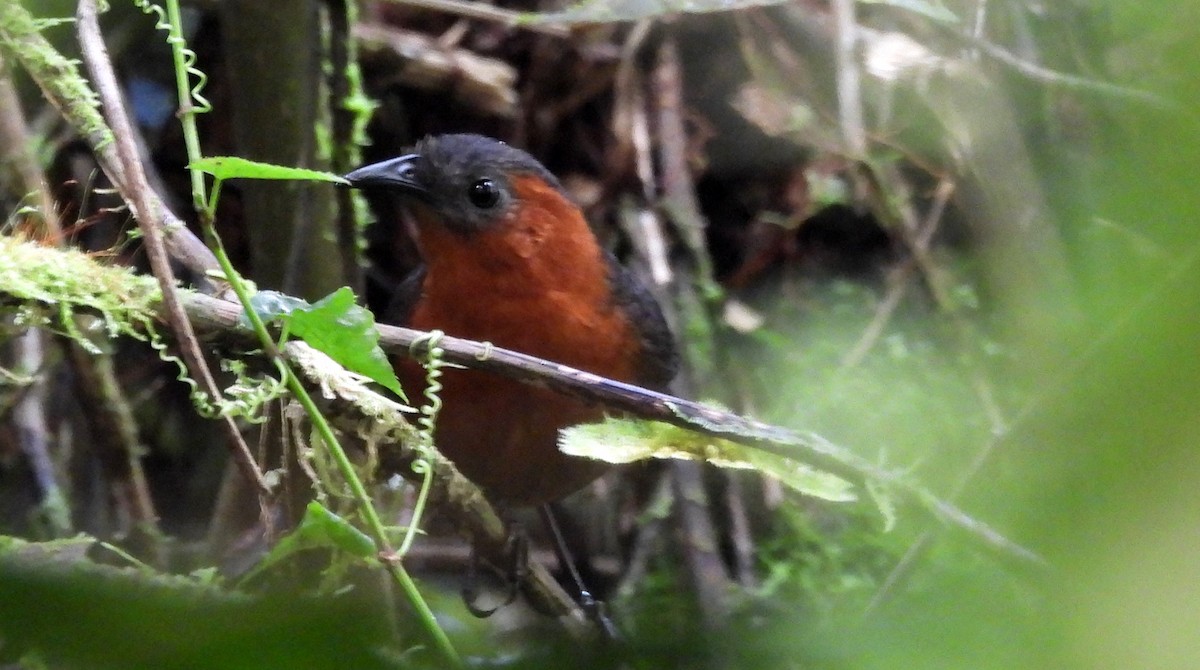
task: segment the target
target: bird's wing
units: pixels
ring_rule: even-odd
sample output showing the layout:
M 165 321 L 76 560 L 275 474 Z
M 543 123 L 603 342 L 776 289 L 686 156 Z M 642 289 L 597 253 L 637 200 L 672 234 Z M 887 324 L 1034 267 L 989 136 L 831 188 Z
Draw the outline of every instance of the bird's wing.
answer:
M 637 383 L 656 390 L 664 390 L 677 373 L 680 363 L 678 348 L 659 305 L 649 290 L 631 271 L 618 263 L 610 254 L 608 261 L 614 303 L 626 314 L 637 333 L 642 347 Z
M 420 264 L 407 274 L 397 285 L 388 304 L 384 317 L 386 323 L 408 326 L 410 324 L 412 315 L 417 303 L 421 297 L 423 285 L 427 270 L 425 264 Z

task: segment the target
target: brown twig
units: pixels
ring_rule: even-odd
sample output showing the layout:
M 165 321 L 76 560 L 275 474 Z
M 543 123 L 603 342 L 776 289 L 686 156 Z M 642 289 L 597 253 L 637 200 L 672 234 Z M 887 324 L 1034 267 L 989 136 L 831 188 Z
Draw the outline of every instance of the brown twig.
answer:
M 743 493 L 743 473 L 732 470 L 723 471 L 724 479 L 724 502 L 728 515 L 728 534 L 732 552 L 732 570 L 734 579 L 744 588 L 753 589 L 760 584 L 756 573 L 757 553 L 751 527 L 750 516 Z
M 684 121 L 683 75 L 676 38 L 669 31 L 657 46 L 656 58 L 650 77 L 660 168 L 657 181 L 661 184 L 663 204 L 669 218 L 691 255 L 695 266 L 695 276 L 705 297 L 714 296 L 711 262 L 704 233 L 707 223 L 700 209 L 688 157 L 690 144 Z M 678 522 L 679 540 L 684 560 L 705 626 L 712 630 L 720 629 L 726 623 L 730 610 L 730 579 L 721 557 L 708 494 L 704 486 L 701 466 L 695 463 L 672 463 L 671 468 L 675 494 L 674 515 Z M 711 303 L 703 298 L 692 301 L 694 312 L 684 318 L 711 323 Z M 687 369 L 692 372 L 690 382 L 695 384 L 696 371 L 711 367 L 711 362 L 698 360 L 692 355 L 687 361 Z
M 161 217 L 154 214 L 163 204 L 154 197 L 139 162 L 130 122 L 124 108 L 119 86 L 100 31 L 95 0 L 81 0 L 77 12 L 78 33 L 83 58 L 92 75 L 115 140 L 117 158 L 121 169 L 121 179 L 109 174 L 133 212 L 143 236 L 150 265 L 161 289 L 169 324 L 175 334 L 190 373 L 199 380 L 201 386 L 213 399 L 222 395 L 209 368 L 175 287 L 175 280 L 159 223 Z M 262 473 L 256 464 L 233 418 L 223 414 L 219 420 L 224 427 L 231 451 L 243 474 L 264 499 L 272 494 Z M 262 505 L 265 515 L 265 500 Z
M 26 226 L 23 232 L 47 244 L 56 245 L 62 242 L 62 233 L 53 199 L 43 177 L 41 169 L 33 152 L 34 145 L 6 62 L 0 57 L 0 146 L 4 147 L 3 160 L 9 163 L 20 184 L 21 192 L 15 195 L 33 194 L 39 212 L 40 226 Z
M 45 357 L 45 332 L 31 328 L 13 340 L 18 371 L 31 378 L 30 384 L 12 408 L 13 425 L 18 432 L 18 442 L 32 473 L 40 495 L 39 505 L 48 530 L 53 537 L 67 537 L 73 529 L 68 501 L 59 483 L 50 448 L 50 432 L 46 414 L 47 408 L 47 390 L 43 368 Z
M 663 204 L 680 237 L 691 254 L 695 263 L 702 292 L 707 298 L 715 287 L 705 233 L 707 222 L 698 203 L 692 171 L 688 162 L 689 140 L 684 121 L 683 75 L 676 41 L 673 35 L 667 35 L 658 49 L 658 58 L 652 74 L 660 166 L 660 176 Z
M 667 515 L 655 514 L 637 523 L 635 535 L 626 565 L 615 591 L 617 601 L 627 601 L 629 596 L 642 586 L 650 573 L 652 558 L 662 554 L 661 550 L 664 540 Z M 663 470 L 653 487 L 644 508 L 652 510 L 667 509 L 671 501 L 673 484 L 669 471 Z
M 627 166 L 632 163 L 642 188 L 642 194 L 647 202 L 653 202 L 655 193 L 644 86 L 644 73 L 638 62 L 637 56 L 649 36 L 652 22 L 645 20 L 635 24 L 626 37 L 621 47 L 619 62 L 613 80 L 613 104 L 610 126 L 614 140 L 608 149 L 607 164 L 609 174 L 621 175 L 627 173 Z M 611 183 L 606 186 L 611 190 L 615 185 Z
M 732 606 L 729 601 L 732 593 L 730 577 L 721 556 L 717 532 L 712 522 L 709 495 L 704 485 L 702 464 L 694 462 L 672 462 L 670 468 L 674 495 L 672 512 L 677 538 L 683 558 L 704 626 L 711 631 L 721 630 L 727 625 Z

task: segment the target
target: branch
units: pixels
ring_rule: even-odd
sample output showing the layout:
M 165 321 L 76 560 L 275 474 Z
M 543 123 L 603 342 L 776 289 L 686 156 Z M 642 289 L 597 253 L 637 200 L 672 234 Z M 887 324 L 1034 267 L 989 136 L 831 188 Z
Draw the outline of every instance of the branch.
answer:
M 79 72 L 76 63 L 59 53 L 40 33 L 36 21 L 16 0 L 0 0 L 0 55 L 22 66 L 74 130 L 87 141 L 102 169 L 124 194 L 129 190 L 128 180 L 114 144 L 114 137 L 97 108 L 97 95 Z M 202 285 L 213 288 L 205 278 L 207 273 L 218 268 L 216 259 L 204 244 L 188 230 L 184 222 L 171 212 L 155 193 L 147 193 L 149 221 L 161 230 L 170 255 L 190 270 Z
M 445 336 L 438 343 L 445 361 L 540 385 L 622 411 L 748 445 L 806 463 L 861 484 L 885 484 L 897 497 L 910 502 L 945 523 L 965 530 L 980 544 L 1026 564 L 1043 565 L 1043 560 L 960 510 L 905 480 L 900 474 L 881 469 L 811 433 L 796 432 L 744 418 L 722 410 L 607 379 L 558 364 L 478 342 Z M 58 310 L 100 309 L 115 323 L 127 322 L 121 332 L 147 322 L 158 295 L 151 282 L 122 270 L 101 267 L 76 252 L 61 252 L 0 237 L 0 291 L 19 301 L 51 304 Z M 489 558 L 499 558 L 503 543 L 496 518 L 483 496 L 444 459 L 433 457 L 438 494 Z M 253 333 L 241 321 L 241 306 L 197 293 L 181 292 L 182 304 L 199 333 L 257 346 Z M 334 418 L 342 429 L 360 435 L 398 425 L 394 447 L 381 451 L 401 464 L 416 457 L 406 446 L 407 423 L 392 419 L 390 424 L 380 419 L 381 411 L 369 409 L 372 404 L 390 406 L 388 417 L 397 416 L 394 404 L 357 381 L 358 391 L 350 418 Z M 397 355 L 425 357 L 430 340 L 426 332 L 380 325 L 383 348 Z M 326 382 L 329 375 L 306 382 L 321 389 L 321 396 L 335 399 L 344 395 L 330 392 L 343 386 Z M 546 592 L 545 601 L 556 602 L 556 593 L 534 568 L 535 582 Z M 106 307 L 96 297 L 117 292 L 123 297 L 116 306 Z M 64 296 L 37 285 L 35 278 L 41 277 L 59 290 L 75 291 Z M 307 348 L 290 345 L 285 352 L 290 357 Z M 550 611 L 566 611 L 568 597 L 559 608 L 543 607 Z M 406 467 L 395 471 L 412 474 Z
M 468 368 L 486 371 L 525 383 L 540 386 L 645 419 L 663 422 L 793 459 L 838 476 L 861 487 L 880 483 L 903 502 L 911 504 L 944 524 L 961 529 L 985 547 L 1025 564 L 1043 565 L 1045 560 L 959 509 L 909 481 L 903 474 L 882 468 L 812 432 L 800 432 L 753 420 L 718 408 L 606 378 L 574 368 L 482 342 L 444 336 L 436 341 L 444 360 Z M 219 331 L 242 338 L 250 333 L 239 323 L 240 307 L 235 304 L 201 295 L 185 295 L 185 307 L 202 331 Z M 427 332 L 379 324 L 380 344 L 387 353 L 422 360 L 428 353 L 430 339 Z

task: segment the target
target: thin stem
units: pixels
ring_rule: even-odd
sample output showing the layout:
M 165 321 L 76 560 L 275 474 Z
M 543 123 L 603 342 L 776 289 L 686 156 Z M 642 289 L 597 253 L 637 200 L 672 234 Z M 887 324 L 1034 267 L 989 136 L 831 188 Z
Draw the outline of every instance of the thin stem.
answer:
M 455 668 L 463 668 L 464 664 L 417 587 L 414 581 L 398 559 L 387 538 L 386 530 L 361 480 L 354 471 L 353 465 L 337 440 L 331 428 L 297 376 L 288 370 L 287 385 L 312 421 L 315 428 L 334 458 L 340 472 L 345 479 L 366 521 L 383 563 L 401 588 L 416 612 L 418 619 L 439 652 Z M 283 361 L 276 350 L 272 355 Z
M 170 24 L 168 42 L 170 44 L 176 77 L 177 93 L 180 104 L 179 116 L 189 163 L 193 163 L 201 157 L 200 143 L 195 118 L 197 112 L 188 77 L 191 67 L 185 40 L 182 34 L 182 21 L 178 0 L 166 0 L 168 19 Z M 189 167 L 191 183 L 193 208 L 198 212 L 203 211 L 206 205 L 205 188 L 203 173 L 195 167 Z
M 260 315 L 251 308 L 249 291 L 227 256 L 213 227 L 211 213 L 214 209 L 222 181 L 217 179 L 213 189 L 214 198 L 210 200 L 203 212 L 202 221 L 206 239 L 214 242 L 214 250 L 225 277 L 237 297 L 256 336 L 272 360 L 284 372 L 286 386 L 302 407 L 333 458 L 341 475 L 345 480 L 367 525 L 381 560 L 402 590 L 414 610 L 421 625 L 441 655 L 455 668 L 463 668 L 463 663 L 412 578 L 399 561 L 387 537 L 386 529 L 374 507 L 370 496 L 328 422 L 281 354 Z

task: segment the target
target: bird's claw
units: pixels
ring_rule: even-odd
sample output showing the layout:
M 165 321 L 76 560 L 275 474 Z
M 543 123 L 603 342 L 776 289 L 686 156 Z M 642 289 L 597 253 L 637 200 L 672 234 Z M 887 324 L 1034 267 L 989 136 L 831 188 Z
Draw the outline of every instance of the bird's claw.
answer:
M 510 529 L 504 551 L 506 566 L 501 569 L 487 562 L 480 556 L 476 546 L 472 545 L 466 579 L 462 592 L 464 603 L 470 613 L 479 618 L 487 618 L 503 607 L 515 601 L 523 584 L 528 577 L 529 541 L 528 537 L 520 526 L 514 524 Z M 478 604 L 481 594 L 480 566 L 485 566 L 503 581 L 505 586 L 504 595 L 499 603 L 491 607 L 482 607 Z

